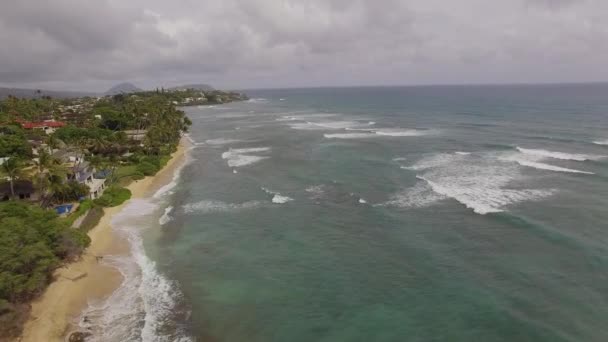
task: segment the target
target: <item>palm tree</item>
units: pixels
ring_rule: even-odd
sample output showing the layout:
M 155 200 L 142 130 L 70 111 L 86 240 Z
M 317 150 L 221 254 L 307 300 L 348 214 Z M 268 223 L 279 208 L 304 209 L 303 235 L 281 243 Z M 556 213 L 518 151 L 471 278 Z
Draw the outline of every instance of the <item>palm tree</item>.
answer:
M 1 166 L 1 173 L 5 175 L 9 179 L 11 194 L 11 198 L 15 198 L 14 183 L 15 181 L 23 177 L 22 169 L 23 165 L 19 159 L 15 157 L 11 157 L 10 159 L 6 160 Z
M 50 179 L 53 175 L 61 178 L 65 177 L 65 172 L 61 166 L 59 161 L 45 150 L 40 150 L 38 157 L 34 162 L 36 170 L 35 185 L 41 196 L 41 206 L 45 204 L 51 183 Z

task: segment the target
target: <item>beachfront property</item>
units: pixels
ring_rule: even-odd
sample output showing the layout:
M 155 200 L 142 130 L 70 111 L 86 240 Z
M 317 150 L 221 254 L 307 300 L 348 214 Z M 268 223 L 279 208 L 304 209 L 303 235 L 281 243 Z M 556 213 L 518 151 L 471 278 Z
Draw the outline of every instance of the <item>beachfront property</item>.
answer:
M 55 152 L 53 155 L 57 160 L 61 161 L 68 171 L 66 178 L 69 181 L 75 181 L 81 184 L 86 184 L 89 188 L 89 198 L 94 199 L 99 198 L 103 193 L 106 188 L 106 181 L 105 177 L 102 178 L 95 168 L 86 161 L 83 153 L 77 150 L 69 149 L 63 149 Z
M 17 199 L 35 202 L 38 201 L 40 197 L 34 186 L 33 182 L 28 180 L 15 180 L 13 183 L 13 189 L 15 194 L 14 199 Z M 9 181 L 0 182 L 0 201 L 7 201 L 11 199 L 11 186 Z

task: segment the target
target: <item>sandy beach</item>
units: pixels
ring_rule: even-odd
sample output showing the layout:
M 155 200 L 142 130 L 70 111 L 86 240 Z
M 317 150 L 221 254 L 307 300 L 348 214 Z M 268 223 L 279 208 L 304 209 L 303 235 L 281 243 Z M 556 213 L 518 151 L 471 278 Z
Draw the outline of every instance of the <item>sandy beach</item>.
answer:
M 73 323 L 80 314 L 86 307 L 88 302 L 94 300 L 101 300 L 107 297 L 121 284 L 122 276 L 116 269 L 104 265 L 97 260 L 105 255 L 117 255 L 129 253 L 128 243 L 120 238 L 113 230 L 111 226 L 112 218 L 123 209 L 127 202 L 117 207 L 104 209 L 104 215 L 97 226 L 90 231 L 91 244 L 79 261 L 69 264 L 55 272 L 55 280 L 38 300 L 33 302 L 29 320 L 25 325 L 22 336 L 16 340 L 25 342 L 56 341 L 64 341 L 66 337 L 74 328 Z M 183 138 L 177 150 L 164 168 L 153 177 L 149 177 L 132 183 L 128 187 L 132 193 L 132 198 L 142 198 L 150 195 L 164 185 L 170 182 L 176 169 L 184 162 L 188 144 Z

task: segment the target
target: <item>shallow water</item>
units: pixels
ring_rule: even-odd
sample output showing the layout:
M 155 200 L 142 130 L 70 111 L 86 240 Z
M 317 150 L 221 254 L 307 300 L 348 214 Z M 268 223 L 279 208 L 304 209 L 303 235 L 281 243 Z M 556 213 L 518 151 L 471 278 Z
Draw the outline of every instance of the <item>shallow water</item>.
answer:
M 219 106 L 186 108 L 194 123 L 189 137 L 197 143 L 191 153 L 192 162 L 185 167 L 169 192 L 158 197 L 148 223 L 141 223 L 141 239 L 150 263 L 159 279 L 137 290 L 153 292 L 149 310 L 158 304 L 175 314 L 163 313 L 145 341 L 170 340 L 185 336 L 204 341 L 608 341 L 608 146 L 600 144 L 608 139 L 608 86 L 581 86 L 429 87 L 322 89 L 252 91 L 254 101 Z

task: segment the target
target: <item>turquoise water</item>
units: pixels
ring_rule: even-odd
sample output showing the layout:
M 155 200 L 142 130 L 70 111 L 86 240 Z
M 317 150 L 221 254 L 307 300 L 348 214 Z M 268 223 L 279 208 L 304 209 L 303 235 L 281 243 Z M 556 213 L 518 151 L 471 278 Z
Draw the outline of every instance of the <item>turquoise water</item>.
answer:
M 190 138 L 196 143 L 174 189 L 157 212 L 172 207 L 161 228 L 144 234 L 145 248 L 159 271 L 181 294 L 174 319 L 197 341 L 608 341 L 608 157 L 608 86 L 595 85 L 571 86 L 438 87 L 366 88 L 250 91 L 253 101 L 214 107 L 186 108 L 193 123 Z

